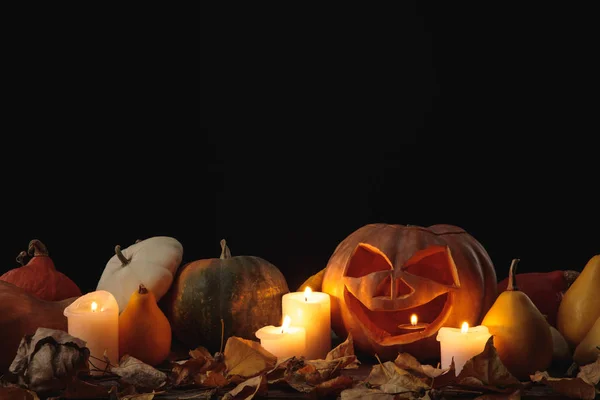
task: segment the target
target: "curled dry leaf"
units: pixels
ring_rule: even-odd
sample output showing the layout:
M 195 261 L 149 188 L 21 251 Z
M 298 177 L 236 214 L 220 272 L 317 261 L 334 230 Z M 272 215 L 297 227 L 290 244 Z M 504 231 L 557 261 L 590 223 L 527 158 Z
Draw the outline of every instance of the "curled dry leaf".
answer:
M 511 374 L 501 361 L 493 344 L 493 336 L 491 336 L 486 343 L 483 352 L 467 360 L 457 378 L 458 384 L 469 386 L 483 386 L 489 389 L 513 388 L 514 389 L 523 386 L 521 382 Z
M 594 363 L 586 365 L 580 367 L 580 371 L 577 375 L 578 378 L 580 378 L 587 383 L 595 386 L 599 384 L 600 380 L 600 354 Z
M 416 374 L 428 377 L 433 378 L 437 377 L 449 371 L 449 368 L 442 369 L 434 367 L 430 365 L 424 364 L 426 365 L 421 364 L 415 357 L 408 353 L 399 353 L 397 357 L 393 362 L 400 368 L 409 371 Z
M 63 331 L 44 328 L 38 328 L 34 335 L 27 335 L 21 341 L 15 357 L 9 369 L 10 373 L 16 376 L 20 385 L 38 393 L 48 394 L 57 392 L 65 388 L 65 382 L 73 375 L 80 371 L 85 371 L 89 370 L 88 364 L 89 352 L 85 342 Z
M 189 385 L 203 385 L 209 387 L 220 387 L 217 383 L 222 382 L 225 378 L 220 372 L 225 371 L 225 363 L 217 360 L 203 347 L 199 347 L 189 352 L 191 358 L 184 361 L 173 363 L 170 375 L 170 380 L 173 386 L 179 387 Z M 211 378 L 208 379 L 208 372 L 211 372 Z
M 573 378 L 556 378 L 550 377 L 548 373 L 539 371 L 530 376 L 531 381 L 549 386 L 557 393 L 574 399 L 593 400 L 596 395 L 596 391 L 594 387 L 579 377 Z
M 224 357 L 226 368 L 226 377 L 238 380 L 244 380 L 272 370 L 277 363 L 277 357 L 267 351 L 257 342 L 233 336 L 226 341 L 224 353 Z
M 267 372 L 267 381 L 269 385 L 281 383 L 285 383 L 287 378 L 293 373 L 298 370 L 305 366 L 305 362 L 303 358 L 292 357 L 287 359 L 279 360 L 275 367 L 271 370 Z
M 119 376 L 123 382 L 133 385 L 138 388 L 142 388 L 148 390 L 155 390 L 166 384 L 167 376 L 164 372 L 160 371 L 149 365 L 129 355 L 125 355 L 121 360 L 117 367 L 111 367 L 111 372 Z
M 344 364 L 344 369 L 354 369 L 359 367 L 360 361 L 356 357 L 354 350 L 353 339 L 351 333 L 348 333 L 346 340 L 338 345 L 327 354 L 325 360 L 328 361 L 338 360 L 342 359 Z
M 267 383 L 266 376 L 262 374 L 246 380 L 238 384 L 235 388 L 228 392 L 224 395 L 222 400 L 248 400 L 252 399 L 256 395 L 267 395 Z
M 401 394 L 406 398 L 421 398 L 426 395 L 427 391 L 431 386 L 418 377 L 399 367 L 392 361 L 387 362 L 373 366 L 369 375 L 364 381 L 366 385 L 363 391 L 370 389 L 367 393 L 364 393 L 365 396 L 373 396 L 377 394 L 371 390 L 391 395 L 396 395 Z M 352 392 L 353 396 L 357 392 Z
M 337 398 L 341 393 L 343 391 L 352 387 L 355 383 L 353 379 L 348 376 L 342 375 L 326 381 L 320 383 L 314 387 L 314 388 L 310 393 L 310 397 L 320 399 L 327 398 Z
M 13 387 L 0 387 L 0 399 L 5 400 L 39 400 L 39 398 L 35 392 L 15 386 Z

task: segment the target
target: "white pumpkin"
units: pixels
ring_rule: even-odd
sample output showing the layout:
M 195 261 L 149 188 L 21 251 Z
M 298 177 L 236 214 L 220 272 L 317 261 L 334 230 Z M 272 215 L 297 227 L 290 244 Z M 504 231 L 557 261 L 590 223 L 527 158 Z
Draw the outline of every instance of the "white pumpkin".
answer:
M 131 296 L 138 288 L 141 283 L 152 292 L 158 302 L 167 292 L 181 263 L 183 255 L 183 247 L 181 243 L 172 237 L 156 236 L 138 242 L 124 249 L 116 246 L 114 255 L 107 263 L 97 286 L 97 290 L 106 290 L 114 296 L 119 306 L 119 312 L 123 312 L 128 303 Z

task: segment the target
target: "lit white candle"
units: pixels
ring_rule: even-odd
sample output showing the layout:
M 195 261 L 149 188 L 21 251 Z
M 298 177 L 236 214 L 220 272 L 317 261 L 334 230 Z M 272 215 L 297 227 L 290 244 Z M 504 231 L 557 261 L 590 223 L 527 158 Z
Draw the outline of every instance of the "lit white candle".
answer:
M 468 323 L 464 322 L 461 328 L 456 328 L 444 327 L 440 328 L 437 335 L 437 339 L 440 343 L 441 355 L 441 368 L 449 368 L 453 357 L 455 366 L 455 374 L 458 375 L 467 361 L 483 351 L 486 343 L 491 335 L 487 327 L 482 325 L 474 327 L 469 327 Z
M 277 327 L 272 325 L 264 327 L 255 332 L 256 337 L 260 339 L 261 346 L 274 355 L 279 358 L 289 358 L 294 356 L 299 357 L 304 353 L 306 344 L 306 336 L 305 329 L 300 327 L 290 326 L 291 322 L 291 318 L 286 315 L 281 326 Z
M 90 353 L 90 363 L 101 370 L 107 368 L 104 360 L 104 352 L 114 366 L 119 362 L 118 322 L 119 310 L 118 304 L 114 296 L 108 291 L 99 290 L 82 296 L 65 308 L 64 313 L 68 320 L 68 333 L 73 336 L 85 341 Z
M 288 293 L 282 296 L 282 314 L 291 316 L 292 325 L 302 327 L 306 330 L 306 349 L 304 353 L 305 358 L 310 360 L 319 359 L 324 359 L 331 348 L 331 308 L 330 297 L 327 293 L 319 292 L 313 292 L 308 286 L 304 292 L 296 292 Z

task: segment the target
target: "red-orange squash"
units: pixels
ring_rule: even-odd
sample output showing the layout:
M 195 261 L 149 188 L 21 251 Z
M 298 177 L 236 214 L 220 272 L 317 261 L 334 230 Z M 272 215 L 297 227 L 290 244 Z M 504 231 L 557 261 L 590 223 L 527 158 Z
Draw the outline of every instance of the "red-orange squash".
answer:
M 579 275 L 579 271 L 569 270 L 557 270 L 548 272 L 532 272 L 516 274 L 516 281 L 518 282 L 519 290 L 526 294 L 545 317 L 551 326 L 556 327 L 556 322 L 558 310 L 564 294 Z M 508 283 L 508 277 L 498 283 L 498 293 L 505 291 Z
M 25 290 L 35 296 L 43 300 L 50 301 L 58 301 L 73 297 L 77 297 L 82 295 L 80 288 L 68 277 L 64 274 L 57 270 L 50 256 L 46 247 L 41 241 L 35 239 L 29 242 L 28 252 L 21 252 L 16 260 L 23 265 L 8 271 L 0 276 L 0 280 L 13 284 Z M 32 258 L 24 265 L 24 259 L 29 255 Z
M 331 295 L 332 313 L 332 328 L 339 337 L 345 337 L 351 332 L 357 351 L 389 360 L 395 358 L 399 352 L 408 352 L 422 361 L 439 359 L 440 347 L 435 335 L 441 326 L 460 327 L 465 320 L 471 327 L 478 324 L 497 297 L 497 281 L 493 264 L 486 250 L 475 238 L 459 227 L 448 225 L 437 225 L 426 227 L 383 224 L 371 224 L 362 227 L 350 235 L 338 245 L 328 262 L 324 273 L 322 290 Z M 413 314 L 417 315 L 419 325 L 413 327 L 410 320 Z
M 0 281 L 0 376 L 7 371 L 17 352 L 20 342 L 25 335 L 33 335 L 39 327 L 68 331 L 67 319 L 63 313 L 64 309 L 74 301 L 76 297 L 54 302 L 42 300 L 23 289 L 7 282 Z

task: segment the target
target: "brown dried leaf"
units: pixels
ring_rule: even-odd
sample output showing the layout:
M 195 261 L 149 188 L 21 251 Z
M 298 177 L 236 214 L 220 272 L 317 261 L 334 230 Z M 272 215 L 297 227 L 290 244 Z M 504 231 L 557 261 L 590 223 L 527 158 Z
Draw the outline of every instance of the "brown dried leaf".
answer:
M 339 375 L 342 369 L 351 364 L 355 362 L 355 356 L 346 356 L 338 359 L 330 360 L 305 360 L 305 365 L 310 365 L 314 367 L 319 373 L 321 377 L 321 381 L 329 380 Z
M 397 357 L 394 362 L 398 367 L 414 373 L 428 377 L 433 378 L 437 377 L 447 372 L 450 368 L 443 369 L 437 368 L 430 365 L 424 364 L 426 365 L 421 364 L 415 357 L 408 353 L 399 353 Z
M 223 396 L 222 400 L 250 400 L 256 395 L 262 396 L 267 394 L 267 384 L 266 375 L 262 374 L 246 380 L 240 383 L 233 389 L 227 393 Z
M 600 380 L 600 354 L 594 363 L 586 365 L 580 367 L 580 371 L 577 375 L 578 378 L 580 378 L 587 383 L 595 386 L 599 384 Z
M 385 393 L 377 389 L 369 388 L 365 386 L 359 386 L 349 389 L 343 390 L 340 394 L 341 400 L 396 400 L 397 396 L 393 394 Z
M 453 358 L 450 365 L 450 366 L 445 373 L 443 373 L 435 377 L 431 386 L 436 389 L 443 388 L 443 387 L 455 385 L 457 381 L 457 378 L 455 372 L 455 364 Z
M 289 375 L 296 371 L 305 366 L 305 362 L 303 358 L 292 357 L 284 360 L 279 360 L 275 367 L 267 373 L 267 381 L 269 385 L 274 384 L 280 383 L 284 383 Z
M 139 394 L 124 395 L 126 396 L 119 397 L 119 400 L 153 400 L 156 393 L 137 393 Z
M 548 373 L 539 371 L 530 376 L 531 381 L 549 386 L 557 393 L 574 399 L 591 400 L 595 399 L 596 391 L 594 386 L 587 383 L 582 379 L 578 377 L 576 378 L 556 378 L 550 377 Z
M 45 328 L 38 328 L 34 335 L 26 335 L 21 341 L 15 357 L 9 369 L 10 373 L 15 375 L 20 385 L 38 393 L 55 393 L 60 390 L 64 389 L 71 376 L 80 371 L 85 371 L 89 370 L 88 364 L 89 352 L 85 342 L 63 331 Z
M 149 365 L 129 355 L 125 355 L 121 360 L 119 366 L 110 368 L 111 372 L 119 376 L 122 381 L 137 387 L 149 390 L 154 390 L 164 386 L 167 380 L 167 376 L 164 372 L 160 371 Z
M 463 367 L 457 378 L 459 384 L 474 386 L 481 386 L 475 382 L 480 381 L 484 386 L 491 387 L 521 387 L 522 383 L 510 373 L 501 361 L 493 344 L 493 336 L 491 336 L 486 343 L 483 352 L 468 360 Z
M 226 368 L 227 378 L 236 376 L 245 379 L 253 377 L 271 370 L 277 363 L 277 357 L 265 350 L 258 342 L 245 339 L 239 337 L 231 336 L 226 343 L 224 353 L 224 357 Z
M 354 383 L 354 381 L 351 377 L 342 375 L 326 381 L 318 384 L 310 394 L 312 398 L 322 399 L 323 398 L 337 398 L 341 392 L 352 387 Z
M 404 374 L 408 374 L 408 372 L 402 369 L 397 366 L 391 361 L 387 361 L 382 364 L 378 364 L 373 366 L 369 374 L 365 380 L 365 382 L 372 386 L 379 386 L 388 382 L 394 375 L 398 374 L 402 375 Z
M 218 388 L 226 386 L 230 383 L 229 382 L 222 372 L 208 371 L 205 374 L 197 375 L 195 382 L 197 384 L 204 387 L 214 388 Z
M 35 392 L 22 388 L 14 386 L 16 387 L 0 387 L 0 399 L 5 400 L 39 400 L 39 398 Z
M 189 351 L 190 358 L 191 357 L 195 359 L 206 359 L 206 360 L 210 359 L 214 359 L 210 352 L 204 347 L 202 346 L 198 346 L 197 348 Z
M 347 369 L 351 369 L 358 368 L 360 361 L 356 358 L 354 350 L 353 339 L 351 333 L 348 333 L 347 339 L 343 342 L 330 351 L 326 356 L 325 360 L 330 361 L 339 359 L 343 358 L 347 360 L 351 360 L 350 362 L 346 362 L 343 368 Z

